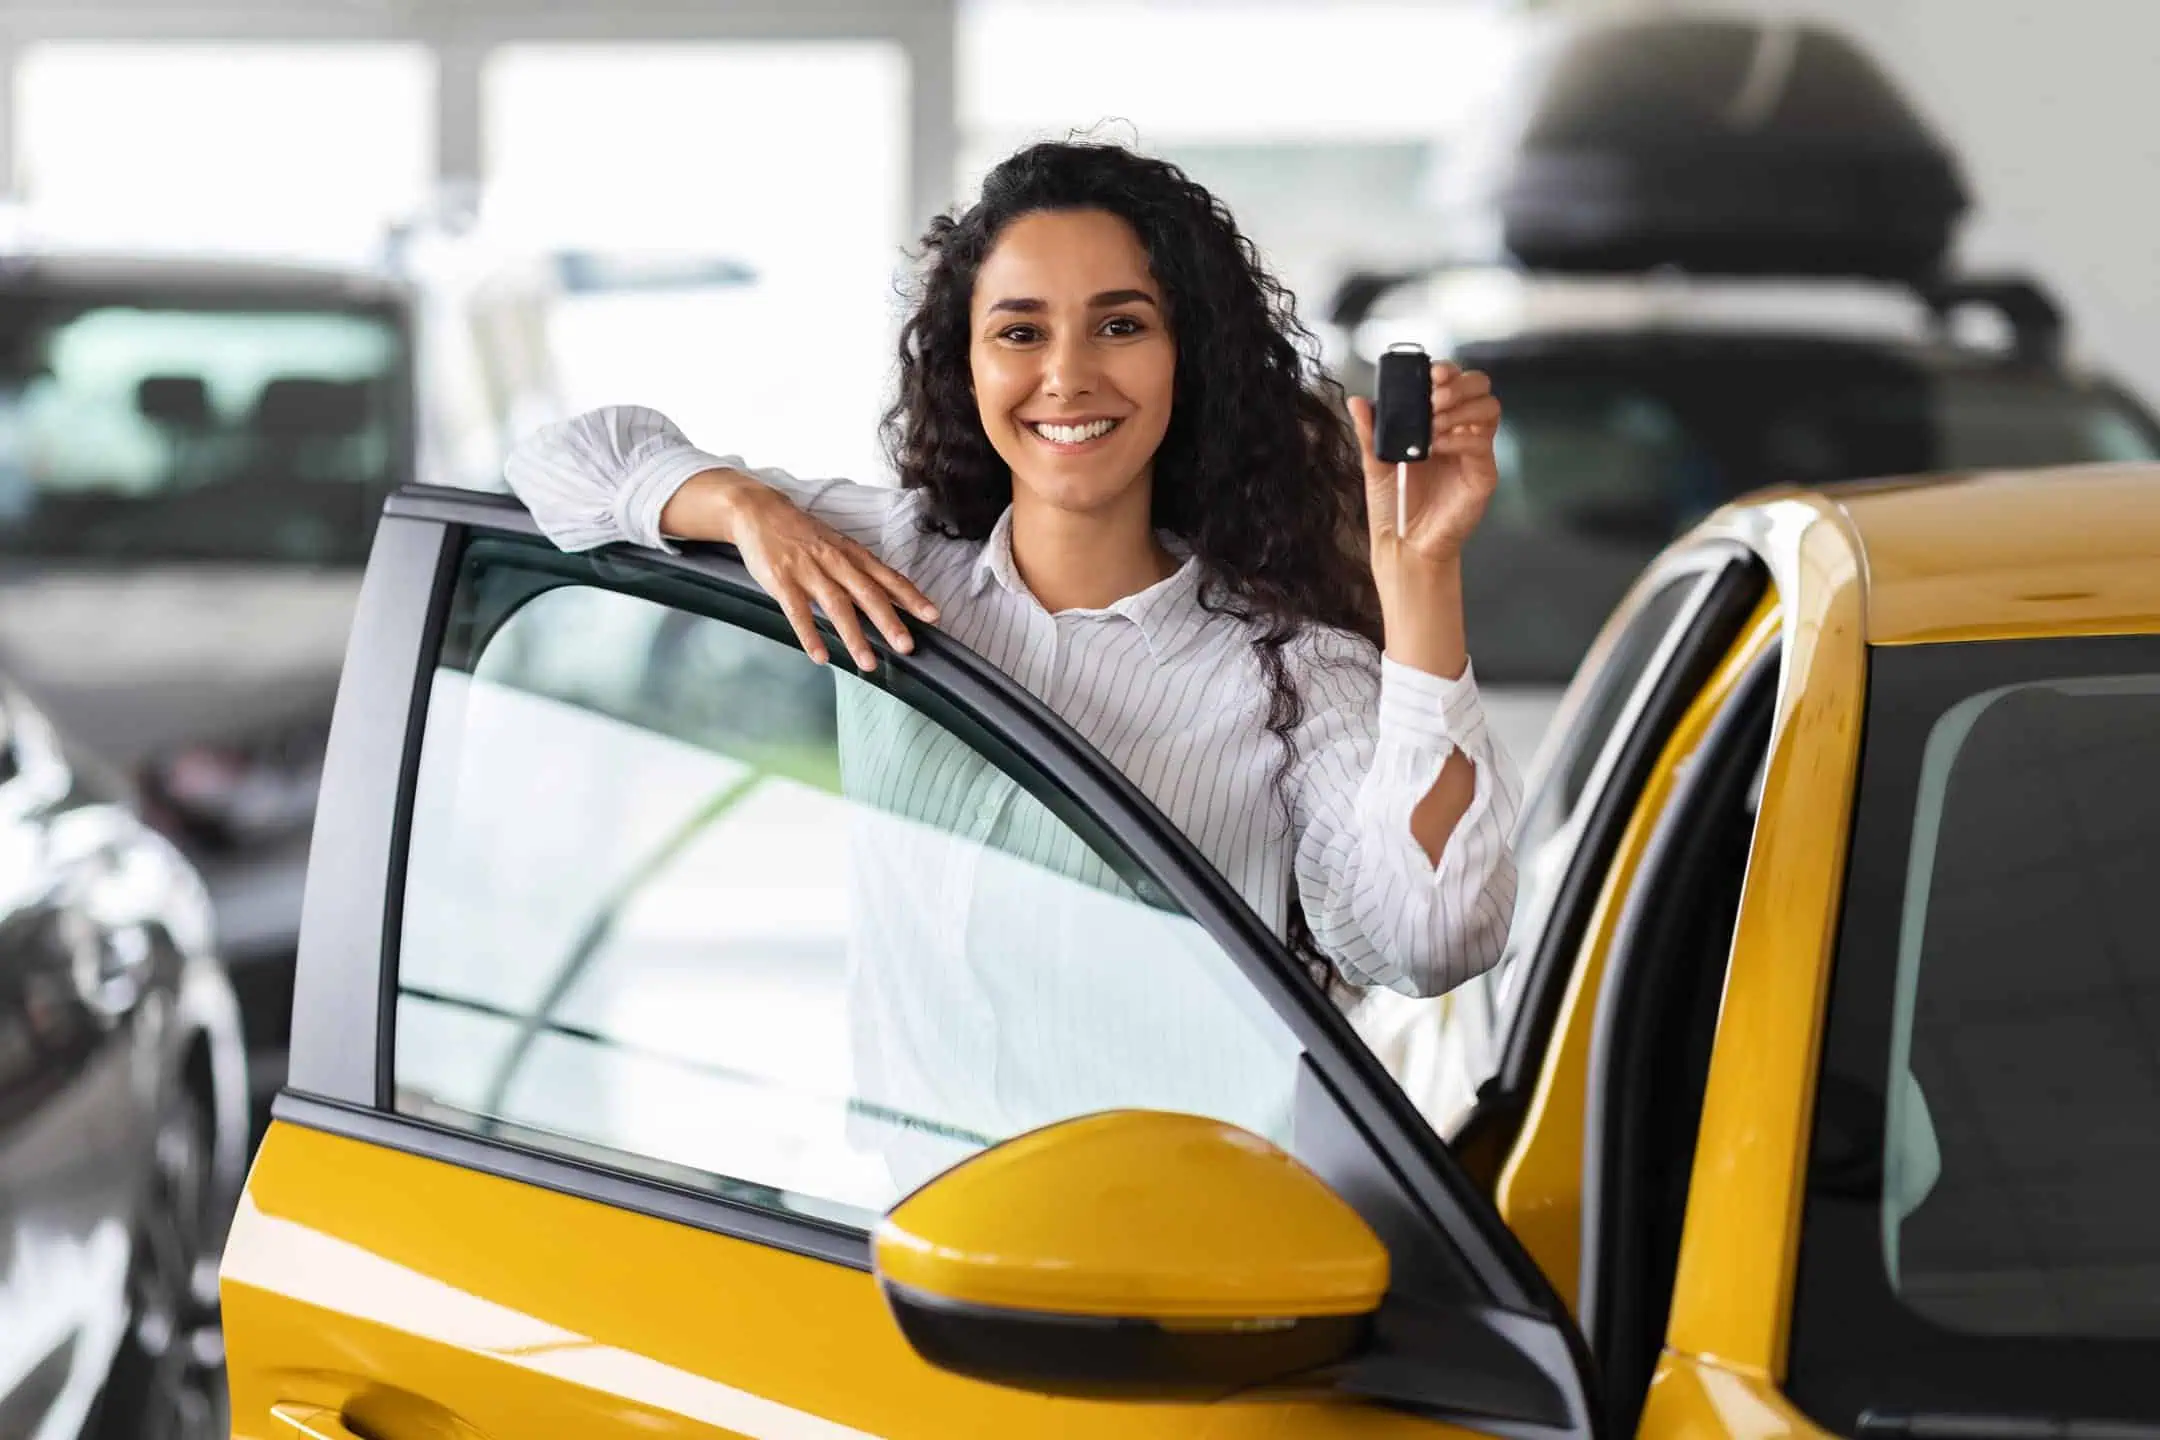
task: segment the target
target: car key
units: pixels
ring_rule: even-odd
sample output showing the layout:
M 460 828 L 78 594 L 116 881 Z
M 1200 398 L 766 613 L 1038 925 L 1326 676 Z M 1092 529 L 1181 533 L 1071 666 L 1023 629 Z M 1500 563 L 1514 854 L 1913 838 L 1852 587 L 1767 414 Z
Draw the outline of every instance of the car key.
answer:
M 1403 535 L 1407 504 L 1407 464 L 1425 459 L 1431 447 L 1431 362 L 1424 350 L 1413 342 L 1393 344 L 1379 359 L 1375 401 L 1375 453 L 1378 459 L 1397 463 L 1396 532 Z

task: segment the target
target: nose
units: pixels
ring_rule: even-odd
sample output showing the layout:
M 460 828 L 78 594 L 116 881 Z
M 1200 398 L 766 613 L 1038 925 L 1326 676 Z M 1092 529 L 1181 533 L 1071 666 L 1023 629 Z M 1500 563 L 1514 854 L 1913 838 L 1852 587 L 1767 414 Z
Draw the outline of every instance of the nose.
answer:
M 1043 390 L 1046 397 L 1068 403 L 1093 393 L 1098 383 L 1093 354 L 1084 336 L 1076 336 L 1069 330 L 1051 342 L 1044 353 Z

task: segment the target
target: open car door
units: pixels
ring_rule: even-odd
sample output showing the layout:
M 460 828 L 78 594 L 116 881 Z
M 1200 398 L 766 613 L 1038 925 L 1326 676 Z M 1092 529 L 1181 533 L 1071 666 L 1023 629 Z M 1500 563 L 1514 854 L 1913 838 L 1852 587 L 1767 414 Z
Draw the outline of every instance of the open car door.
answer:
M 1340 1014 L 1222 878 L 1126 779 L 1004 674 L 931 629 L 869 673 L 812 664 L 730 551 L 557 553 L 510 501 L 417 488 L 393 498 L 375 542 L 339 695 L 308 882 L 289 1075 L 227 1250 L 222 1285 L 238 1437 L 1065 1435 L 1588 1435 L 1594 1427 L 1583 1343 L 1544 1278 Z

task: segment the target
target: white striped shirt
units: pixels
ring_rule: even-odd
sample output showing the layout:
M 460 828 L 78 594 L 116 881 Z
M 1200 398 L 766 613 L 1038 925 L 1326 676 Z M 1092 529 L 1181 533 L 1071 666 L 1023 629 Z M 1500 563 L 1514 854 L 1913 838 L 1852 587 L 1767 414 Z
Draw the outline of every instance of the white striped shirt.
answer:
M 679 485 L 703 469 L 726 468 L 752 474 L 910 578 L 939 608 L 941 628 L 1027 688 L 1101 751 L 1193 841 L 1277 935 L 1284 933 L 1292 882 L 1316 941 L 1348 983 L 1430 996 L 1455 987 L 1498 961 L 1513 908 L 1516 876 L 1510 842 L 1521 795 L 1511 764 L 1489 735 L 1472 674 L 1450 681 L 1383 659 L 1360 636 L 1313 626 L 1284 651 L 1306 709 L 1294 736 L 1287 830 L 1273 783 L 1282 752 L 1264 726 L 1270 697 L 1248 625 L 1200 606 L 1198 562 L 1101 610 L 1045 611 L 1012 564 L 1009 510 L 985 543 L 958 541 L 923 530 L 919 494 L 840 480 L 809 481 L 696 449 L 665 416 L 644 407 L 609 407 L 545 428 L 515 447 L 505 475 L 549 538 L 568 551 L 621 542 L 666 549 L 658 518 Z M 1457 749 L 1474 764 L 1474 797 L 1434 865 L 1412 834 L 1409 816 Z

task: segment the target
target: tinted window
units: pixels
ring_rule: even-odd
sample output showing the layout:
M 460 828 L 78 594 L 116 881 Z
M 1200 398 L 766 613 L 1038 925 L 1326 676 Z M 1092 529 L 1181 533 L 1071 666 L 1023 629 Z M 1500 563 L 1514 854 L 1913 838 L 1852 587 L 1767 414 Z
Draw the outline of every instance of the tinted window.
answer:
M 409 405 L 400 393 L 407 367 L 402 334 L 389 315 L 368 310 L 218 309 L 156 303 L 80 304 L 17 295 L 0 302 L 0 549 L 20 556 L 107 559 L 259 559 L 309 564 L 362 562 L 381 502 L 410 466 Z
M 2160 1358 L 2160 972 L 2152 944 L 2160 916 L 2160 643 L 2125 639 L 1930 647 L 1877 652 L 1846 916 L 1842 926 L 1810 1184 L 1794 1392 L 1839 1425 L 1866 1406 L 2160 1418 L 2149 1371 Z M 1886 1374 L 1882 1356 L 1913 1360 Z
M 1634 698 L 1651 663 L 1669 639 L 1674 625 L 1697 589 L 1693 576 L 1661 586 L 1629 621 L 1615 643 L 1612 654 L 1594 678 L 1578 723 L 1571 727 L 1557 749 L 1552 768 L 1555 776 L 1540 800 L 1541 816 L 1528 830 L 1532 839 L 1558 828 L 1577 808 L 1620 720 Z
M 1889 1096 L 1893 1185 L 1885 1197 L 1886 1258 L 1897 1293 L 1929 1318 L 1952 1328 L 2010 1334 L 2160 1334 L 2160 971 L 2152 947 L 2160 922 L 2160 676 L 2045 683 L 1989 691 L 1957 705 L 1938 722 L 1924 755 L 1909 886 L 1901 920 L 1900 991 L 1912 997 L 1894 1016 L 1893 1059 L 1914 1081 Z
M 884 668 L 874 683 L 810 663 L 763 609 L 723 619 L 586 583 L 547 587 L 504 552 L 499 562 L 469 562 L 431 692 L 414 807 L 398 977 L 395 1075 L 399 1110 L 850 1226 L 861 1226 L 916 1184 L 993 1142 L 1074 1115 L 1128 1105 L 1215 1115 L 1287 1144 L 1299 1047 L 1214 941 L 1088 819 L 1046 804 L 1047 782 L 964 714 Z
M 1658 587 L 1626 622 L 1605 662 L 1592 677 L 1577 720 L 1560 739 L 1518 826 L 1516 841 L 1520 880 L 1506 959 L 1495 975 L 1499 996 L 1497 1023 L 1504 1030 L 1521 995 L 1517 958 L 1535 952 L 1549 922 L 1563 880 L 1573 864 L 1594 795 L 1590 784 L 1623 744 L 1622 722 L 1634 713 L 1676 642 L 1680 621 L 1692 613 L 1710 578 L 1692 570 Z
M 1496 447 L 1501 483 L 1465 557 L 1465 576 L 1480 678 L 1490 683 L 1563 684 L 1628 586 L 1669 539 L 1733 498 L 1757 489 L 1944 470 L 2160 459 L 2160 440 L 2149 418 L 2113 396 L 2041 370 L 1929 370 L 1878 348 L 1788 342 L 1663 345 L 1638 337 L 1465 350 L 1465 359 L 1490 370 L 1507 409 Z

